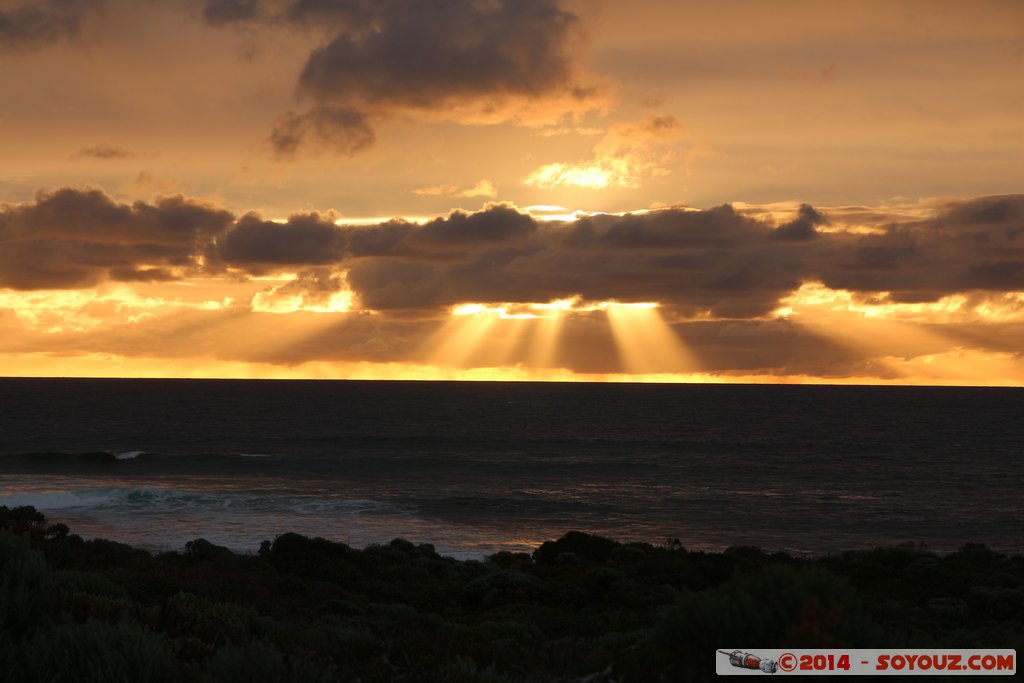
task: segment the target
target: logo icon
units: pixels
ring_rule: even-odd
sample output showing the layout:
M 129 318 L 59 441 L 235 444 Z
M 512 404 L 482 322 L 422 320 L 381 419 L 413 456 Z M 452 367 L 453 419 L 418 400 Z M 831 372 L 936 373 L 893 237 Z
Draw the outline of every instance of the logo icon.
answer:
M 776 661 L 766 658 L 762 658 L 755 655 L 736 650 L 730 652 L 723 650 L 718 650 L 718 653 L 723 654 L 729 657 L 729 662 L 732 666 L 746 669 L 759 670 L 765 673 L 773 674 L 777 672 L 778 665 Z

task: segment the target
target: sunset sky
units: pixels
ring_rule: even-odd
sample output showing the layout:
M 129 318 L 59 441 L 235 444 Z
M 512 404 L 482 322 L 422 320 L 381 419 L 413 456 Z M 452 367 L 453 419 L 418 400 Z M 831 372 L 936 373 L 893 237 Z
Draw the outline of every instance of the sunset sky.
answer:
M 0 376 L 83 376 L 710 381 L 1024 385 L 1024 4 L 1018 0 L 669 1 L 555 0 L 0 0 Z

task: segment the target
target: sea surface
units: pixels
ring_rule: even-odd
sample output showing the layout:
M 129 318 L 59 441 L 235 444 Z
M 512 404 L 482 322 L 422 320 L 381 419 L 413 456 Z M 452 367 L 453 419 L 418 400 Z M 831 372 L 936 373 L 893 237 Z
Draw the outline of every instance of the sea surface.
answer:
M 402 537 L 459 558 L 478 557 L 501 550 L 527 551 L 572 529 L 658 544 L 677 537 L 687 549 L 720 550 L 740 543 L 807 555 L 911 542 L 946 552 L 971 541 L 1018 554 L 1024 542 L 1024 389 L 696 385 L 200 380 L 0 379 L 0 505 L 31 505 L 85 537 L 103 537 L 155 550 L 173 550 L 198 537 L 245 552 L 255 552 L 261 542 L 289 530 L 363 546 Z

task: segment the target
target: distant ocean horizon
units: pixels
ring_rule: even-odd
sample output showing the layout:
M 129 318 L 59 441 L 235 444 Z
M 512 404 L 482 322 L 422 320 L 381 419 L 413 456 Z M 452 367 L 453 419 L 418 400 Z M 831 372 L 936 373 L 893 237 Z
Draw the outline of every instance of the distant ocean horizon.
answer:
M 173 550 L 198 537 L 247 553 L 288 530 L 362 546 L 402 537 L 456 557 L 478 557 L 501 550 L 527 551 L 570 530 L 583 530 L 620 540 L 659 543 L 676 538 L 688 549 L 717 550 L 739 543 L 799 554 L 820 554 L 908 542 L 946 552 L 971 542 L 1018 554 L 1024 543 L 1024 388 L 786 385 L 532 383 L 300 380 L 42 379 L 0 378 L 0 505 L 31 505 L 85 537 L 102 537 L 155 550 Z

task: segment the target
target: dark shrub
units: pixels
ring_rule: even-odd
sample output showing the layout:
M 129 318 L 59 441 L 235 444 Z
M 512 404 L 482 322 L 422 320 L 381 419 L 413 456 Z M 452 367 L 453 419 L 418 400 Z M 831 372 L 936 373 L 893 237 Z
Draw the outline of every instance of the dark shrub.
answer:
M 209 562 L 217 559 L 234 555 L 231 550 L 225 547 L 216 545 L 202 538 L 200 538 L 186 543 L 184 556 L 189 562 Z
M 602 564 L 608 560 L 612 552 L 619 544 L 612 540 L 578 531 L 568 533 L 558 540 L 553 542 L 549 541 L 542 544 L 534 553 L 534 561 L 540 565 L 546 565 L 559 564 L 559 556 L 565 553 L 570 553 L 578 558 L 581 562 L 589 564 Z

